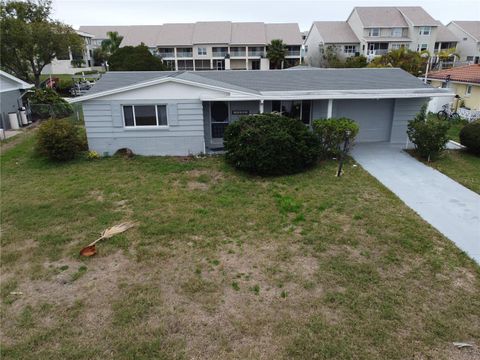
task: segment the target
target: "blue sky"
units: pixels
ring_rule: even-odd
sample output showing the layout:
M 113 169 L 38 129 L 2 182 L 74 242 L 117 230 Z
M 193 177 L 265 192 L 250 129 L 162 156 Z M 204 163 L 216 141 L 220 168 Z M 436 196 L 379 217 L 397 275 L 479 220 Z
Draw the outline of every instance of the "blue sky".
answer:
M 394 0 L 378 1 L 362 0 L 352 1 L 348 0 L 326 1 L 285 1 L 281 0 L 271 1 L 236 1 L 232 0 L 210 1 L 169 1 L 135 0 L 54 0 L 54 18 L 69 24 L 76 28 L 80 25 L 115 25 L 160 24 L 170 22 L 189 22 L 215 20 L 248 21 L 279 22 L 297 22 L 302 30 L 308 30 L 312 22 L 316 20 L 346 20 L 353 6 L 393 6 L 398 5 L 409 6 L 413 5 L 422 6 L 435 18 L 441 21 L 445 24 L 452 20 L 480 20 L 480 1 L 466 0 L 450 0 L 400 1 Z

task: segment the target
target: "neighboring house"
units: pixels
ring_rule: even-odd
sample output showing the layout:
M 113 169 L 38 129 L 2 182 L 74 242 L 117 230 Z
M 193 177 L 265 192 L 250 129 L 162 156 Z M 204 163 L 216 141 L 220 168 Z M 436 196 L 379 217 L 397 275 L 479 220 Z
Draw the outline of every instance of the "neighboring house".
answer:
M 315 21 L 312 25 L 308 33 L 304 44 L 305 54 L 304 58 L 306 64 L 318 67 L 322 66 L 324 54 L 328 47 L 335 51 L 340 58 L 344 58 L 352 56 L 359 55 L 360 44 L 359 40 L 346 21 Z
M 34 86 L 23 81 L 5 72 L 0 70 L 0 128 L 5 129 L 10 129 L 10 123 L 8 117 L 8 113 L 16 113 L 19 119 L 19 108 L 22 104 L 21 97 L 26 91 Z
M 42 74 L 74 74 L 78 72 L 92 70 L 93 62 L 93 52 L 94 46 L 92 46 L 92 41 L 93 35 L 82 31 L 76 31 L 78 35 L 82 37 L 85 45 L 84 51 L 80 53 L 75 53 L 70 50 L 62 56 L 57 55 L 57 56 L 51 63 L 46 65 L 42 70 Z
M 121 46 L 135 46 L 143 43 L 149 47 L 153 54 L 159 55 L 172 70 L 267 70 L 271 67 L 269 61 L 266 57 L 266 47 L 273 39 L 281 39 L 286 45 L 288 50 L 284 66 L 288 67 L 298 65 L 301 59 L 302 35 L 297 23 L 267 24 L 261 22 L 239 23 L 225 21 L 221 22 L 204 22 L 142 26 L 81 26 L 80 30 L 96 35 L 92 41 L 99 47 L 102 40 L 106 38 L 109 31 L 116 31 L 124 37 Z
M 366 56 L 385 55 L 388 51 L 404 47 L 414 51 L 421 51 L 426 50 L 433 54 L 434 51 L 439 23 L 434 19 L 421 7 L 416 6 L 414 7 L 355 7 L 347 20 L 348 23 L 360 41 L 360 53 Z
M 89 148 L 103 155 L 113 155 L 118 149 L 127 148 L 140 155 L 175 155 L 182 156 L 207 152 L 222 148 L 224 130 L 228 124 L 245 115 L 276 111 L 310 125 L 313 119 L 339 117 L 353 118 L 359 124 L 360 130 L 356 142 L 381 142 L 404 143 L 407 139 L 407 123 L 432 96 L 452 96 L 448 89 L 435 89 L 401 69 L 389 68 L 337 69 L 297 68 L 293 70 L 246 71 L 162 72 L 107 72 L 90 91 L 81 97 L 70 99 L 71 103 L 82 102 Z
M 392 50 L 403 48 L 407 48 L 414 51 L 428 51 L 432 54 L 444 49 L 455 47 L 459 40 L 457 36 L 439 22 L 431 17 L 422 7 L 355 7 L 346 21 L 318 21 L 313 23 L 304 43 L 306 48 L 305 55 L 306 62 L 315 66 L 327 45 L 338 49 L 338 54 L 344 56 L 362 55 L 367 56 L 370 60 L 377 56 L 381 56 Z
M 480 62 L 480 21 L 452 21 L 446 27 L 452 32 L 459 38 L 459 42 L 457 46 L 457 50 L 460 55 L 460 59 L 463 61 L 468 61 L 477 64 Z
M 458 95 L 465 106 L 473 110 L 480 110 L 480 64 L 474 64 L 472 65 L 462 66 L 429 73 L 428 75 L 428 79 L 433 87 L 442 88 L 449 88 L 457 95 Z

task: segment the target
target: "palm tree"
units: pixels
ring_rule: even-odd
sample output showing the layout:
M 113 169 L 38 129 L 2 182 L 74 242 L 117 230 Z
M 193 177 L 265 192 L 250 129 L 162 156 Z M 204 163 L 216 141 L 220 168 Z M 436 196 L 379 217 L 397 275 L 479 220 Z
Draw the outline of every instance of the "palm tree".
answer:
M 271 42 L 267 47 L 267 57 L 270 61 L 273 66 L 274 69 L 279 69 L 283 68 L 283 64 L 287 53 L 287 48 L 283 41 L 279 39 L 275 39 L 271 41 Z
M 108 39 L 103 40 L 101 46 L 103 51 L 110 55 L 114 53 L 119 48 L 121 43 L 123 39 L 123 36 L 119 35 L 118 32 L 114 31 L 116 32 L 107 32 Z

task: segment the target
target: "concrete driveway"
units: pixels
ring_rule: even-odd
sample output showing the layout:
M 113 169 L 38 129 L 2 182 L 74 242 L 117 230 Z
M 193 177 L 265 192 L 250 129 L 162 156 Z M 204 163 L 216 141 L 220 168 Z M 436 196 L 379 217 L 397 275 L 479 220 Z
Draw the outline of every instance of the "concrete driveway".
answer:
M 366 170 L 400 198 L 404 202 L 424 219 L 453 242 L 480 265 L 480 196 L 439 172 L 423 164 L 404 152 L 401 145 L 396 145 L 388 143 L 362 143 L 355 145 L 352 154 L 355 160 Z

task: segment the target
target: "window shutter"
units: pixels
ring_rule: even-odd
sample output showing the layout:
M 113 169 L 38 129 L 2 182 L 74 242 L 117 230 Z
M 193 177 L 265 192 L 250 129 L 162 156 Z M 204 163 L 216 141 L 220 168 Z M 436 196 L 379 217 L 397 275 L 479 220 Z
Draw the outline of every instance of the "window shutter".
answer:
M 179 125 L 178 119 L 178 115 L 177 104 L 168 104 L 167 107 L 167 120 L 169 125 L 174 126 Z
M 111 104 L 111 111 L 112 117 L 113 127 L 123 127 L 123 121 L 122 106 L 119 104 Z

